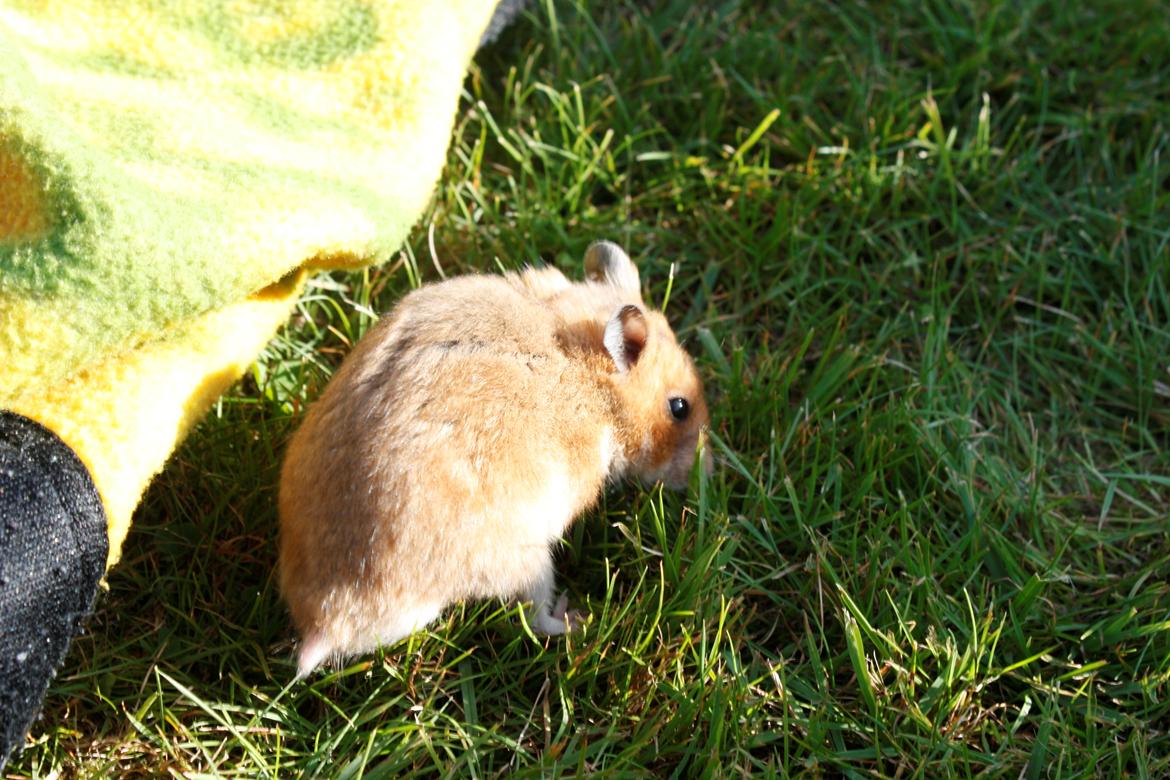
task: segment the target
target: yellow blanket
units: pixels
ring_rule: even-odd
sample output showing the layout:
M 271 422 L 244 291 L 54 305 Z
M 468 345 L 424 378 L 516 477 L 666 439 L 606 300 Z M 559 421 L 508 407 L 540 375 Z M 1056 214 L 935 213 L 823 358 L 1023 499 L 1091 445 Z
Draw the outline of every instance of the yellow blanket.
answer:
M 110 519 L 110 562 L 116 560 L 132 512 L 149 480 L 208 405 L 239 375 L 285 318 L 308 270 L 379 262 L 396 249 L 425 204 L 442 165 L 463 74 L 495 4 L 486 0 L 403 1 L 159 0 L 0 0 L 0 405 L 43 422 L 75 449 L 91 471 Z

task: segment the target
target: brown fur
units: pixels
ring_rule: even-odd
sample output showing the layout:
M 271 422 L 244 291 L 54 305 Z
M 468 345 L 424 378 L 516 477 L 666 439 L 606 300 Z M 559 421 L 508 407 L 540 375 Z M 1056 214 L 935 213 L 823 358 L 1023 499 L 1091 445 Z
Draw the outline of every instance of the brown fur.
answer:
M 555 269 L 533 269 L 501 277 L 469 276 L 427 286 L 406 296 L 353 350 L 289 444 L 280 484 L 280 582 L 302 640 L 298 674 L 305 675 L 327 657 L 359 653 L 392 643 L 432 621 L 448 605 L 461 599 L 522 596 L 535 602 L 529 619 L 539 632 L 561 633 L 576 619 L 555 602 L 551 547 L 573 520 L 597 500 L 607 480 L 631 474 L 684 487 L 707 415 L 701 384 L 689 357 L 680 349 L 664 317 L 642 304 L 636 268 L 614 244 L 592 246 L 587 260 L 591 281 L 573 284 Z M 643 338 L 645 344 L 623 372 L 622 357 L 606 350 L 607 325 L 626 340 Z M 692 412 L 683 423 L 671 418 L 669 397 L 686 397 Z M 617 312 L 630 303 L 642 311 L 637 323 L 623 323 Z

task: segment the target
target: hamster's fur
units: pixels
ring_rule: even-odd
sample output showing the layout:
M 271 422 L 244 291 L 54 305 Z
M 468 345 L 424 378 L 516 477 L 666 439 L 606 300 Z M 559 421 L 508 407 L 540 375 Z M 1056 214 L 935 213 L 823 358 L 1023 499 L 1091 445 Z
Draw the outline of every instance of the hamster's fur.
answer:
M 642 303 L 637 269 L 619 246 L 599 241 L 586 252 L 587 281 L 575 284 L 554 268 L 531 269 L 502 276 L 466 276 L 423 287 L 406 297 L 356 345 L 290 442 L 279 485 L 280 583 L 300 636 L 298 676 L 304 676 L 326 659 L 361 653 L 392 644 L 436 619 L 445 607 L 462 599 L 519 596 L 534 603 L 527 617 L 534 630 L 555 635 L 575 626 L 577 617 L 556 600 L 551 548 L 574 519 L 596 502 L 607 480 L 630 474 L 685 487 L 708 415 L 700 379 L 663 316 Z

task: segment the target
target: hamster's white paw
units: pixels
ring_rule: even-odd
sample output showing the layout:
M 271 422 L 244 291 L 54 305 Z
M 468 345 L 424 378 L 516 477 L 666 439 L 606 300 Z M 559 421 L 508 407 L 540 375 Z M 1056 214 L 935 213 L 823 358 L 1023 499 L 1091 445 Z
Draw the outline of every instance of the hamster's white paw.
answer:
M 562 594 L 550 609 L 545 605 L 534 605 L 528 614 L 529 623 L 535 632 L 539 634 L 554 636 L 563 634 L 567 631 L 578 631 L 585 627 L 586 616 L 576 610 L 567 610 L 567 596 Z

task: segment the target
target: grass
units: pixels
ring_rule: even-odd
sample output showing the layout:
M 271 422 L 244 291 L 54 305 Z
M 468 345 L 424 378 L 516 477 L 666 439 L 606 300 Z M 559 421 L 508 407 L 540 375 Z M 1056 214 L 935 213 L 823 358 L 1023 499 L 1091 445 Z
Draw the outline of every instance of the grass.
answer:
M 1170 35 L 1170 17 L 1160 2 L 757 2 L 578 5 L 543 2 L 478 59 L 467 82 L 446 171 L 432 204 L 396 263 L 357 275 L 321 277 L 252 371 L 187 442 L 148 494 L 108 592 L 50 693 L 31 745 L 7 771 L 31 777 L 520 775 L 901 777 L 1153 777 L 1170 775 Z M 299 414 L 375 316 L 421 280 L 543 259 L 577 274 L 585 245 L 602 236 L 623 242 L 640 263 L 650 299 L 662 303 L 707 378 L 720 470 L 682 495 L 634 485 L 613 490 L 569 532 L 560 560 L 561 581 L 594 619 L 586 634 L 538 642 L 522 631 L 516 608 L 495 602 L 457 606 L 429 631 L 340 671 L 292 685 L 291 630 L 276 588 L 274 493 L 282 447 Z

